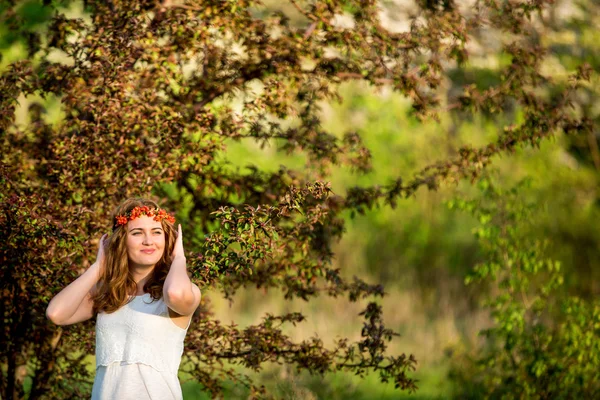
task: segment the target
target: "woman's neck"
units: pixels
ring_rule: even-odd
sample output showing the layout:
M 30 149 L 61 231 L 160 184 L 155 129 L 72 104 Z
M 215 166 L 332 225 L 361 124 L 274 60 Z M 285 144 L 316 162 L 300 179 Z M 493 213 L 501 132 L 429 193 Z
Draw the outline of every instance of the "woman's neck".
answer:
M 137 286 L 136 295 L 144 294 L 143 288 L 145 284 L 150 278 L 154 270 L 154 266 L 149 267 L 145 266 L 144 267 L 130 266 L 130 270 L 132 274 L 134 280 Z

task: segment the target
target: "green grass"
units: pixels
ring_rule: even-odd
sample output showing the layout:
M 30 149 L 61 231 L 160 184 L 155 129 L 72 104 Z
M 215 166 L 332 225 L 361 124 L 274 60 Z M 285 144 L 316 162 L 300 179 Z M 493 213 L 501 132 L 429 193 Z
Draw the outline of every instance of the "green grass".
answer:
M 346 372 L 331 373 L 324 376 L 304 374 L 291 374 L 287 368 L 272 369 L 264 372 L 259 375 L 255 383 L 265 385 L 269 393 L 277 398 L 290 400 L 295 399 L 310 399 L 345 400 L 349 399 L 362 400 L 392 400 L 401 399 L 424 400 L 445 399 L 451 397 L 452 389 L 452 384 L 447 378 L 447 367 L 440 365 L 416 373 L 412 376 L 418 380 L 419 389 L 414 393 L 395 389 L 393 383 L 381 383 L 377 374 L 370 374 L 362 378 Z M 199 383 L 192 381 L 187 381 L 182 384 L 184 400 L 207 400 L 211 398 Z M 224 398 L 231 399 L 248 399 L 249 391 L 241 385 L 229 381 L 224 383 Z

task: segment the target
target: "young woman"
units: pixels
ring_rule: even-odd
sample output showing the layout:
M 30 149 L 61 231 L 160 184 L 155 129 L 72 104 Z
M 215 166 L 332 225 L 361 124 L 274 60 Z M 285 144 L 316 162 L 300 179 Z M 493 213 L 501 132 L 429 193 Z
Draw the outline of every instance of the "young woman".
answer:
M 128 199 L 118 206 L 112 216 L 112 233 L 101 237 L 96 262 L 79 277 L 60 292 L 50 301 L 46 313 L 49 319 L 59 325 L 68 325 L 87 320 L 96 315 L 96 374 L 92 392 L 92 400 L 107 400 L 150 399 L 154 400 L 183 399 L 177 374 L 183 351 L 183 342 L 193 314 L 199 304 L 201 296 L 200 290 L 188 277 L 182 240 L 181 225 L 175 233 L 174 218 L 152 201 L 145 199 Z

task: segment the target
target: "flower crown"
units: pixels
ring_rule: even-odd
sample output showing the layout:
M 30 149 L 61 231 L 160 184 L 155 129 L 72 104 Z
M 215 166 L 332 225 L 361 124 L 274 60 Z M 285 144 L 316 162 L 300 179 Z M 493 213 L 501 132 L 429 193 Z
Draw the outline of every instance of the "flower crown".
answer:
M 115 218 L 114 230 L 119 226 L 126 225 L 130 221 L 138 218 L 141 216 L 147 216 L 152 217 L 153 215 L 155 221 L 159 221 L 166 220 L 171 223 L 175 222 L 174 216 L 168 213 L 164 210 L 160 208 L 151 208 L 147 206 L 137 206 L 131 210 L 123 215 L 117 215 Z

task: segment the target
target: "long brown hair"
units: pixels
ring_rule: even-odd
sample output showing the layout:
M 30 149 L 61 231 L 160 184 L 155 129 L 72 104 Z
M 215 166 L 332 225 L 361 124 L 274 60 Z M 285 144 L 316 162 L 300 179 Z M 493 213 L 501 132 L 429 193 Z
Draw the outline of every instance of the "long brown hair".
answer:
M 158 208 L 158 204 L 151 200 L 143 198 L 129 198 L 121 203 L 112 213 L 111 218 L 114 227 L 105 244 L 105 263 L 96 291 L 92 297 L 94 304 L 94 312 L 100 312 L 111 313 L 117 310 L 131 300 L 130 296 L 136 293 L 137 287 L 130 270 L 126 244 L 127 238 L 126 225 L 115 225 L 116 216 L 126 214 L 136 207 L 147 206 L 151 208 Z M 165 246 L 163 255 L 155 266 L 152 274 L 144 286 L 144 292 L 148 292 L 155 301 L 161 298 L 164 282 L 168 273 L 171 262 L 171 254 L 173 250 L 177 234 L 173 224 L 162 218 L 161 222 L 165 238 Z

